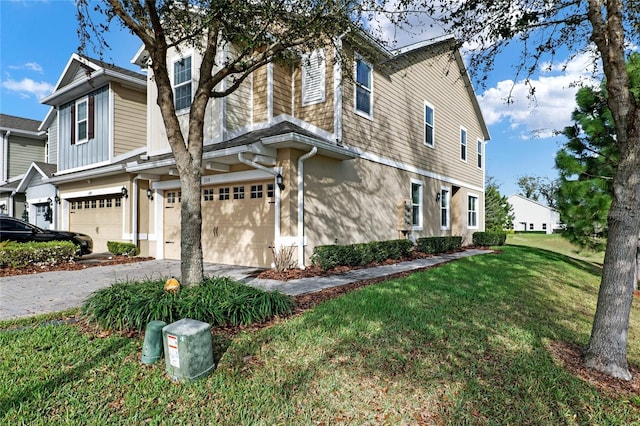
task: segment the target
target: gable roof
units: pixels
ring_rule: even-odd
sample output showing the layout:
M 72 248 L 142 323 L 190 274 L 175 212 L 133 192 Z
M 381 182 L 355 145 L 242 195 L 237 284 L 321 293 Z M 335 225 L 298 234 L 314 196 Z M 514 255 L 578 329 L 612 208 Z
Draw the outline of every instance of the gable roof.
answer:
M 36 174 L 40 174 L 42 178 L 47 179 L 52 177 L 57 170 L 57 165 L 41 162 L 32 162 L 27 172 L 23 176 L 18 186 L 15 190 L 15 192 L 25 192 L 33 178 Z
M 539 202 L 535 200 L 530 199 L 522 195 L 513 193 L 515 194 L 508 195 L 507 200 L 511 199 L 512 197 L 516 197 L 529 202 L 545 208 L 554 211 L 558 212 L 558 210 L 545 204 Z
M 71 56 L 59 78 L 53 91 L 50 95 L 42 99 L 41 103 L 53 106 L 57 106 L 78 98 L 112 81 L 116 81 L 140 91 L 146 91 L 146 75 L 98 60 L 75 53 Z

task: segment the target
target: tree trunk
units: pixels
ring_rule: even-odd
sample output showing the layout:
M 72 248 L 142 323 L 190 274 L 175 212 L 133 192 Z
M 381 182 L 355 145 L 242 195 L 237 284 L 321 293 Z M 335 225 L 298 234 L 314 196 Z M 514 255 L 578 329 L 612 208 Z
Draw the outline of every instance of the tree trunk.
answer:
M 611 207 L 608 217 L 608 238 L 602 277 L 595 316 L 590 340 L 584 355 L 584 364 L 612 376 L 628 380 L 632 378 L 629 371 L 626 357 L 629 321 L 635 283 L 636 259 L 638 248 L 638 237 L 640 230 L 640 159 L 640 143 L 635 125 L 640 121 L 634 116 L 628 135 L 628 143 L 621 147 L 620 160 L 614 180 L 614 188 Z
M 198 285 L 202 282 L 204 277 L 203 266 L 203 256 L 201 240 L 201 230 L 202 220 L 200 191 L 201 193 L 201 182 L 199 170 L 190 169 L 184 170 L 180 170 L 180 176 L 182 196 L 181 205 L 181 272 L 183 285 L 187 286 Z
M 635 287 L 634 285 L 636 292 L 639 288 L 640 278 L 640 241 L 639 239 L 636 254 L 636 268 L 635 281 Z

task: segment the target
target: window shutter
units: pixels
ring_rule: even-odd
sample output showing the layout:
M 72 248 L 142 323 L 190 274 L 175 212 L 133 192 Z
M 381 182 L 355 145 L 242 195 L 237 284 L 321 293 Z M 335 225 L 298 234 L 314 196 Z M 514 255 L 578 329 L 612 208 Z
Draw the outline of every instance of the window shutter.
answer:
M 321 103 L 325 101 L 325 69 L 326 67 L 324 53 L 323 49 L 313 51 L 310 55 L 304 55 L 302 59 L 302 105 L 304 106 L 317 103 Z
M 76 136 L 75 132 L 76 128 L 75 105 L 76 104 L 72 104 L 70 110 L 70 116 L 71 114 L 70 121 L 70 141 L 72 145 L 74 145 L 76 140 Z
M 94 102 L 94 97 L 93 95 L 88 97 L 88 103 L 88 139 L 93 139 L 94 137 L 94 107 L 95 109 Z

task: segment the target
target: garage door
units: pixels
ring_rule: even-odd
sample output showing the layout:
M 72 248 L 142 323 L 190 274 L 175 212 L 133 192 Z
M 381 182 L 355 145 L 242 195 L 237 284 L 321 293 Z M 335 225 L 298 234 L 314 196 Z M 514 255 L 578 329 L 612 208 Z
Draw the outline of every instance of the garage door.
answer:
M 108 195 L 104 196 L 81 198 L 70 200 L 69 230 L 84 233 L 92 237 L 93 241 L 93 251 L 97 253 L 108 251 L 107 246 L 107 241 L 122 241 L 123 218 L 122 199 L 119 195 Z
M 217 263 L 267 267 L 273 262 L 272 255 L 269 247 L 274 243 L 274 190 L 273 183 L 265 182 L 251 182 L 234 185 L 203 186 L 202 211 L 203 220 L 202 231 L 203 261 Z M 179 259 L 180 255 L 179 245 L 180 237 L 180 212 L 179 193 L 175 191 L 166 191 L 165 196 L 165 257 Z

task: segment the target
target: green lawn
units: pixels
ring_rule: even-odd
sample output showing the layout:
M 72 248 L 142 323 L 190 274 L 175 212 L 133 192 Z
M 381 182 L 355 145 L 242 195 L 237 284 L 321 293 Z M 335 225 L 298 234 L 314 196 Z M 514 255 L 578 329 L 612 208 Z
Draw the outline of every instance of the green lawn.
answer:
M 581 249 L 568 241 L 559 234 L 534 234 L 520 233 L 518 234 L 507 234 L 507 244 L 524 246 L 541 248 L 559 253 L 571 257 L 589 262 L 601 266 L 604 260 L 604 251 L 596 251 L 585 249 Z
M 89 334 L 72 325 L 47 325 L 0 332 L 0 424 L 293 424 L 549 424 L 611 424 L 640 424 L 640 394 L 614 396 L 568 374 L 550 355 L 547 349 L 556 340 L 586 345 L 597 296 L 598 270 L 589 263 L 537 248 L 505 246 L 502 253 L 470 257 L 403 278 L 365 287 L 260 331 L 243 333 L 232 340 L 215 339 L 217 370 L 205 379 L 185 384 L 170 383 L 164 373 L 164 361 L 149 367 L 139 363 L 143 339 Z M 629 362 L 640 365 L 640 308 L 635 300 L 629 334 Z

